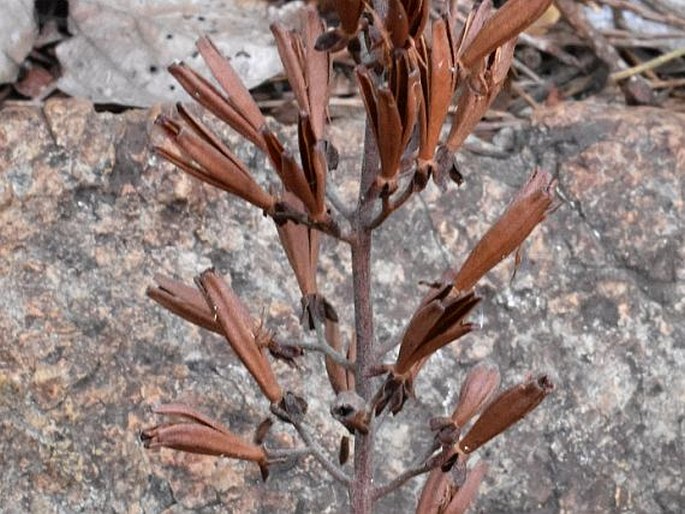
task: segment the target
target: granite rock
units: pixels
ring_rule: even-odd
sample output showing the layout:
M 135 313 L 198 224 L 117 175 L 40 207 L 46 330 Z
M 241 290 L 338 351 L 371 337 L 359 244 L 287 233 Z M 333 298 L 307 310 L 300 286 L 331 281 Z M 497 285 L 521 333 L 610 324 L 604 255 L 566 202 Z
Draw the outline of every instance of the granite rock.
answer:
M 345 512 L 346 493 L 309 458 L 296 468 L 276 468 L 264 485 L 255 466 L 234 461 L 142 448 L 138 432 L 157 421 L 150 408 L 162 402 L 183 401 L 201 408 L 248 438 L 269 409 L 226 343 L 162 311 L 144 296 L 156 272 L 188 280 L 211 265 L 226 275 L 256 315 L 287 342 L 306 337 L 298 327 L 298 289 L 279 246 L 272 222 L 236 199 L 201 185 L 154 157 L 147 149 L 147 133 L 156 112 L 98 113 L 84 100 L 51 100 L 42 107 L 11 105 L 0 112 L 0 419 L 1 503 L 5 512 L 242 512 Z M 484 357 L 499 364 L 505 385 L 518 381 L 529 372 L 548 372 L 558 388 L 532 415 L 478 452 L 491 466 L 475 511 L 492 513 L 681 512 L 685 506 L 682 475 L 684 411 L 685 269 L 684 220 L 685 116 L 656 109 L 586 102 L 564 104 L 537 113 L 531 126 L 514 133 L 515 151 L 508 160 L 465 153 L 457 156 L 466 183 L 443 194 L 431 186 L 381 228 L 374 249 L 374 299 L 379 340 L 396 338 L 424 292 L 419 282 L 435 280 L 448 265 L 458 265 L 535 165 L 551 170 L 558 178 L 559 208 L 524 244 L 523 261 L 514 277 L 511 259 L 489 274 L 477 289 L 485 298 L 475 315 L 483 329 L 434 356 L 417 381 L 417 398 L 395 419 L 386 419 L 379 435 L 379 480 L 386 480 L 426 450 L 428 418 L 450 412 L 467 368 Z M 318 355 L 306 355 L 298 370 L 276 363 L 279 381 L 310 400 L 309 420 L 333 455 L 343 430 L 327 414 L 331 399 Z M 322 249 L 321 276 L 324 289 L 349 327 L 351 289 L 345 245 L 326 240 Z M 355 195 L 355 159 L 364 125 L 360 119 L 340 119 L 333 134 L 343 158 L 332 179 L 346 199 Z M 379 504 L 378 513 L 412 512 L 422 482 L 417 479 Z M 274 183 L 263 156 L 226 133 L 239 156 L 249 163 L 262 183 Z M 269 444 L 293 445 L 293 433 L 277 428 Z

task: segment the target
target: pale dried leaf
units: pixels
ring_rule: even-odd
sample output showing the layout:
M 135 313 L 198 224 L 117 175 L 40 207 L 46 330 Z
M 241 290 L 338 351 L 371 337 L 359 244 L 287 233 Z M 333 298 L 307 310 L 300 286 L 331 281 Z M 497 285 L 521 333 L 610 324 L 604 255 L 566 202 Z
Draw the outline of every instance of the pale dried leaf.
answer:
M 188 101 L 188 96 L 166 71 L 166 67 L 174 61 L 182 60 L 209 77 L 209 71 L 196 51 L 195 42 L 203 33 L 210 35 L 223 54 L 231 58 L 231 62 L 248 87 L 252 87 L 280 73 L 282 69 L 269 27 L 270 22 L 281 20 L 290 25 L 290 18 L 301 4 L 295 1 L 282 8 L 269 7 L 265 0 L 238 0 L 228 1 L 208 0 L 149 0 L 145 2 L 134 0 L 72 0 L 70 4 L 69 29 L 74 36 L 57 47 L 57 54 L 64 71 L 58 84 L 60 89 L 71 95 L 85 97 L 96 103 L 112 103 L 136 106 L 148 106 L 161 101 Z
M 19 72 L 19 67 L 31 50 L 37 37 L 38 32 L 34 15 L 34 2 L 30 0 L 5 0 L 2 4 L 0 16 L 0 84 L 15 81 Z

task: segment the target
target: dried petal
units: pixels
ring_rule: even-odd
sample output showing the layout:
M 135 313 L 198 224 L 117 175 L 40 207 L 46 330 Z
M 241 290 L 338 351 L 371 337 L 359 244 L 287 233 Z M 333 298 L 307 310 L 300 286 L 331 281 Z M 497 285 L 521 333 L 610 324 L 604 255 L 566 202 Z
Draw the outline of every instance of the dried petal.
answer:
M 469 80 L 464 86 L 458 100 L 456 113 L 452 120 L 452 125 L 446 143 L 448 149 L 454 153 L 462 145 L 466 138 L 470 134 L 497 96 L 503 85 L 512 62 L 516 39 L 514 38 L 506 42 L 496 50 L 487 64 L 481 63 L 472 70 L 472 75 Z
M 398 357 L 395 367 L 396 372 L 401 375 L 407 372 L 415 363 L 431 354 L 443 346 L 469 332 L 472 328 L 470 324 L 464 323 L 464 319 L 480 299 L 472 293 L 460 295 L 450 295 L 451 288 L 445 287 L 442 294 L 418 309 L 410 321 L 402 340 Z
M 341 23 L 341 27 L 346 34 L 351 35 L 356 33 L 359 23 L 360 18 L 364 8 L 364 0 L 339 0 L 333 3 L 334 5 Z
M 417 39 L 422 35 L 426 24 L 429 18 L 431 1 L 427 0 L 402 0 L 404 6 L 409 20 L 409 32 L 413 39 Z
M 205 36 L 200 38 L 197 42 L 197 48 L 210 69 L 214 77 L 228 96 L 228 99 L 238 113 L 241 113 L 253 129 L 255 133 L 259 133 L 261 129 L 265 124 L 265 120 L 260 110 L 249 91 L 245 86 L 239 76 L 230 64 L 230 61 L 224 57 L 209 38 Z
M 459 443 L 459 449 L 466 454 L 471 453 L 527 415 L 531 411 L 553 390 L 554 386 L 547 375 L 542 375 L 537 378 L 515 386 L 504 391 L 492 401 L 480 416 L 466 435 Z
M 193 119 L 193 124 L 189 127 L 172 120 L 165 116 L 161 116 L 155 121 L 164 131 L 172 147 L 155 147 L 161 154 L 176 164 L 180 162 L 183 169 L 197 178 L 242 198 L 247 201 L 267 211 L 272 209 L 275 203 L 275 198 L 262 189 L 253 178 L 243 163 L 215 138 L 208 135 L 208 131 L 202 126 L 198 120 Z M 187 121 L 192 120 L 186 111 L 184 115 Z
M 168 70 L 191 97 L 243 136 L 263 149 L 263 143 L 260 134 L 251 124 L 227 99 L 217 88 L 183 63 L 169 65 Z
M 317 267 L 319 250 L 319 232 L 305 225 L 288 221 L 277 225 L 278 235 L 289 262 L 293 270 L 303 297 L 308 297 L 317 293 L 316 271 Z M 297 210 L 304 210 L 304 205 L 293 193 L 286 191 L 283 196 L 283 200 Z
M 438 142 L 441 130 L 447 114 L 456 85 L 456 65 L 450 33 L 450 29 L 445 19 L 441 18 L 433 22 L 431 44 L 429 48 L 424 42 L 418 47 L 422 53 L 422 71 L 421 75 L 424 101 L 424 106 L 421 127 L 421 139 L 419 149 L 419 159 L 426 160 L 431 160 Z
M 451 499 L 450 474 L 443 472 L 438 468 L 434 468 L 429 474 L 425 484 L 422 490 L 416 510 L 416 514 L 440 514 Z
M 408 45 L 409 31 L 409 20 L 404 5 L 398 0 L 388 0 L 387 14 L 385 20 L 385 28 L 389 36 L 390 41 L 392 45 L 392 49 L 400 49 L 404 48 Z
M 323 31 L 323 24 L 316 11 L 312 6 L 303 10 L 303 28 L 301 32 L 288 31 L 278 23 L 271 26 L 275 37 L 279 53 L 285 69 L 288 79 L 301 111 L 311 119 L 315 140 L 322 140 L 326 115 L 326 108 L 328 101 L 331 63 L 329 53 L 315 50 L 317 40 Z
M 500 374 L 497 366 L 492 363 L 482 362 L 475 366 L 468 372 L 467 376 L 462 385 L 459 396 L 457 407 L 451 417 L 459 427 L 464 427 L 466 423 L 484 407 L 500 385 Z
M 487 464 L 483 461 L 479 461 L 468 473 L 464 482 L 453 495 L 448 505 L 441 514 L 464 514 L 475 498 L 478 492 L 478 490 L 488 468 Z

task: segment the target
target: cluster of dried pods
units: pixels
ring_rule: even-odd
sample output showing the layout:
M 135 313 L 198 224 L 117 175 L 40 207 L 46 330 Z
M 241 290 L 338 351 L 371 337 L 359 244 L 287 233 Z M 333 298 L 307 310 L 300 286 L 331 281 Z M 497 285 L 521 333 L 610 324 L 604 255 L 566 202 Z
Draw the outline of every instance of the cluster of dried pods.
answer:
M 544 12 L 552 0 L 511 0 L 495 11 L 490 0 L 479 1 L 466 16 L 448 6 L 436 13 L 428 0 L 392 0 L 372 2 L 349 0 L 335 3 L 341 24 L 327 31 L 315 9 L 304 9 L 300 29 L 293 32 L 274 24 L 273 33 L 298 109 L 298 158 L 281 142 L 230 64 L 208 38 L 201 38 L 196 46 L 214 76 L 215 84 L 181 63 L 168 68 L 193 99 L 266 154 L 281 186 L 265 188 L 194 110 L 179 103 L 173 115 L 158 117 L 157 153 L 195 177 L 255 205 L 275 222 L 281 242 L 302 294 L 302 326 L 317 333 L 318 343 L 281 343 L 255 319 L 228 284 L 211 268 L 198 276 L 195 288 L 162 276 L 147 294 L 172 312 L 201 327 L 223 335 L 271 405 L 273 416 L 294 426 L 303 441 L 300 449 L 267 447 L 264 443 L 272 419 L 260 424 L 251 443 L 194 409 L 176 404 L 160 406 L 155 412 L 179 419 L 142 431 L 145 445 L 257 462 L 265 479 L 273 462 L 312 454 L 332 476 L 350 488 L 352 512 L 372 512 L 373 502 L 421 473 L 429 475 L 415 512 L 422 514 L 463 513 L 475 495 L 486 468 L 482 462 L 468 467 L 469 455 L 534 409 L 554 387 L 544 374 L 499 392 L 499 372 L 493 365 L 481 364 L 468 371 L 453 416 L 430 420 L 435 437 L 423 462 L 384 485 L 373 484 L 373 436 L 376 420 L 385 410 L 397 415 L 413 393 L 413 384 L 429 356 L 474 329 L 467 317 L 480 300 L 473 287 L 491 269 L 514 251 L 553 208 L 553 179 L 545 171 L 535 170 L 497 222 L 486 232 L 459 268 L 447 270 L 428 290 L 398 341 L 399 351 L 393 364 L 381 362 L 392 347 L 375 347 L 369 293 L 368 266 L 371 232 L 431 180 L 444 189 L 450 178 L 460 185 L 462 179 L 452 157 L 498 94 L 510 68 L 517 35 Z M 327 173 L 337 166 L 337 153 L 327 136 L 327 111 L 333 53 L 345 49 L 357 61 L 356 76 L 367 114 L 367 129 L 357 206 L 347 209 L 327 188 Z M 336 397 L 330 412 L 355 437 L 355 464 L 352 474 L 345 469 L 350 439 L 344 436 L 338 461 L 329 458 L 306 427 L 306 401 L 281 387 L 271 365 L 274 358 L 291 364 L 307 350 L 322 351 L 329 380 Z M 356 335 L 347 345 L 343 342 L 335 308 L 319 291 L 316 274 L 321 233 L 350 244 L 353 257 Z M 457 104 L 446 139 L 440 137 L 455 95 Z

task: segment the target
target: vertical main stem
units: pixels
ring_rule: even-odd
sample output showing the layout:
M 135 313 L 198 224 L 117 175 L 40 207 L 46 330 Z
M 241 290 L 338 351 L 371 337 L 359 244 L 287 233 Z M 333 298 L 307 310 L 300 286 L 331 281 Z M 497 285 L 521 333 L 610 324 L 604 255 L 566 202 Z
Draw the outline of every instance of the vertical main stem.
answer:
M 373 341 L 374 337 L 373 318 L 370 290 L 370 267 L 371 233 L 365 229 L 361 229 L 352 245 L 352 261 L 357 345 L 356 374 L 356 392 L 368 403 L 373 393 L 371 379 L 368 375 L 368 369 L 371 365 L 373 357 Z M 371 514 L 373 510 L 373 497 L 374 428 L 373 423 L 366 435 L 357 433 L 355 439 L 354 477 L 351 486 L 351 505 L 353 514 Z
M 356 391 L 368 404 L 374 392 L 372 379 L 368 372 L 373 363 L 374 355 L 374 343 L 373 310 L 371 300 L 371 258 L 372 230 L 370 226 L 375 199 L 368 193 L 377 171 L 379 159 L 378 150 L 371 127 L 367 121 L 365 133 L 364 151 L 360 183 L 359 200 L 353 222 L 354 237 L 351 242 L 351 248 L 357 352 L 355 368 L 355 377 Z M 373 419 L 367 435 L 357 433 L 355 437 L 354 476 L 350 488 L 352 514 L 373 514 L 374 432 Z

